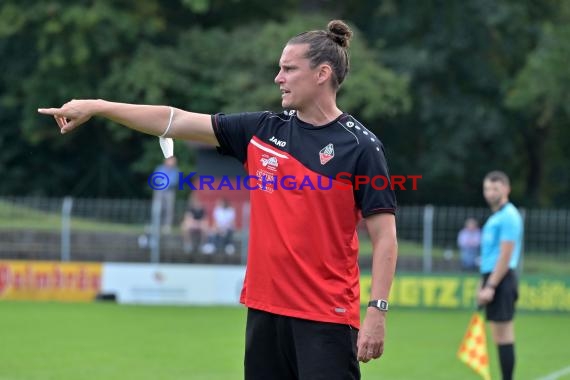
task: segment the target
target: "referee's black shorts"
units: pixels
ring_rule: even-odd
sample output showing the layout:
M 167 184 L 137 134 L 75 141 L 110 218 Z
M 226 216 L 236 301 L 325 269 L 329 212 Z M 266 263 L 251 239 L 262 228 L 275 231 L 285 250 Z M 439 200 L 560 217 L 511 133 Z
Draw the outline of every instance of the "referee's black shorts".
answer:
M 245 361 L 244 360 L 245 380 L 355 380 L 360 379 L 359 363 L 357 359 L 356 344 L 358 330 L 343 324 L 318 322 L 278 315 L 250 308 L 247 315 Z
M 505 322 L 513 320 L 515 312 L 515 305 L 518 298 L 518 282 L 516 274 L 511 268 L 509 270 L 500 283 L 496 286 L 494 297 L 492 301 L 486 305 L 486 318 L 488 321 L 501 322 Z M 485 285 L 491 273 L 483 274 L 483 286 Z

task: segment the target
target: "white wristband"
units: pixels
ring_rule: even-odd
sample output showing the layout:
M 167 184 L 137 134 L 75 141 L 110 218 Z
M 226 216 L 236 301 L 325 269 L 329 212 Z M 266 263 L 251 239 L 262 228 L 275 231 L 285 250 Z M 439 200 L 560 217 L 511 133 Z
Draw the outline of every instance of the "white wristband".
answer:
M 170 109 L 170 115 L 168 124 L 166 129 L 163 134 L 158 137 L 162 137 L 161 138 L 166 136 L 169 131 L 170 127 L 171 127 L 174 113 L 174 111 L 173 107 L 169 107 Z

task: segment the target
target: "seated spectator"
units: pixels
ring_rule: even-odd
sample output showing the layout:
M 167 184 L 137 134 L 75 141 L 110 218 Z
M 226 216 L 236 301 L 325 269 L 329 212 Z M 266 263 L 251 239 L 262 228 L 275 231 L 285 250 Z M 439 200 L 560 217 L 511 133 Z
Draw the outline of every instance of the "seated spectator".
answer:
M 468 218 L 465 222 L 464 228 L 459 232 L 457 241 L 460 251 L 461 266 L 463 270 L 467 270 L 469 271 L 478 269 L 479 253 L 481 238 L 481 233 L 477 221 L 473 218 Z
M 212 238 L 209 244 L 204 247 L 203 253 L 208 254 L 216 252 L 224 252 L 229 255 L 233 255 L 235 252 L 235 247 L 233 241 L 233 235 L 235 228 L 236 211 L 230 204 L 227 199 L 219 199 L 213 211 L 213 215 Z
M 205 209 L 202 205 L 195 193 L 191 193 L 189 197 L 187 207 L 185 211 L 183 220 L 181 224 L 181 230 L 183 241 L 183 249 L 185 253 L 197 253 L 202 244 L 205 237 L 208 231 L 208 222 Z

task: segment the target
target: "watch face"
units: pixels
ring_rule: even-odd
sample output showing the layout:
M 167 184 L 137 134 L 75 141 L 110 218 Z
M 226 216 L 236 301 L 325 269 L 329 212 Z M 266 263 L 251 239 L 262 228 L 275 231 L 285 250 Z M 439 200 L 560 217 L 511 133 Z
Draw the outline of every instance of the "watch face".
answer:
M 369 306 L 372 306 L 378 308 L 379 310 L 386 311 L 388 310 L 388 302 L 385 300 L 374 300 L 369 302 Z

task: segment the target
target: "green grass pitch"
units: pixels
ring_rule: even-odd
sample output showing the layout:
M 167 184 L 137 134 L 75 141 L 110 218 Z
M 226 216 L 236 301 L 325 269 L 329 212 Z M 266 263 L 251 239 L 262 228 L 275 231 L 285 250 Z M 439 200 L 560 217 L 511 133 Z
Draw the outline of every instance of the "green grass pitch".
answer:
M 108 303 L 85 304 L 16 302 L 0 301 L 0 380 L 69 380 L 84 379 L 127 380 L 164 379 L 227 380 L 242 378 L 243 346 L 246 310 L 241 307 L 185 307 L 125 306 Z M 434 380 L 481 379 L 457 359 L 455 355 L 470 318 L 471 312 L 447 311 L 391 310 L 388 317 L 386 349 L 382 359 L 361 365 L 362 379 L 405 380 L 423 379 Z M 516 319 L 517 341 L 517 380 L 533 380 L 570 366 L 570 319 L 568 315 L 520 313 Z M 489 343 L 493 379 L 499 379 L 495 348 Z

